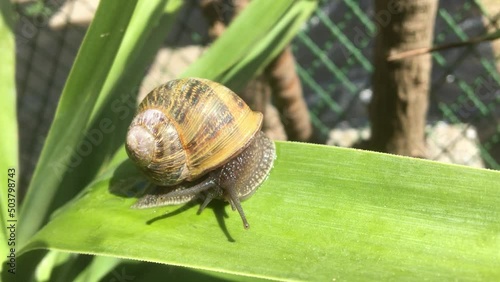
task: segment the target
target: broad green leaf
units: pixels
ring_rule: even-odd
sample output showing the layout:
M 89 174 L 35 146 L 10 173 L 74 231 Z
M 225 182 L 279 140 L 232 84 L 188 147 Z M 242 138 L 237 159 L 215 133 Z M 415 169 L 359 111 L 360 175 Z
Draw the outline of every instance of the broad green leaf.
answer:
M 20 216 L 24 219 L 19 225 L 18 242 L 21 246 L 44 223 L 53 197 L 66 171 L 73 167 L 71 157 L 76 150 L 76 146 L 81 140 L 100 91 L 110 70 L 112 64 L 136 5 L 137 0 L 129 0 L 125 1 L 101 1 L 97 10 L 96 15 L 85 37 L 65 86 L 52 124 L 22 207 Z M 80 153 L 84 155 L 88 153 L 84 149 Z M 121 11 L 110 13 L 108 11 Z
M 495 281 L 500 279 L 500 189 L 500 172 L 466 167 L 365 151 L 306 144 L 277 142 L 277 159 L 269 177 L 253 197 L 242 204 L 251 226 L 249 230 L 244 230 L 238 214 L 220 202 L 216 202 L 201 214 L 196 214 L 197 205 L 174 206 L 141 210 L 131 209 L 140 181 L 140 175 L 128 160 L 103 174 L 76 199 L 59 212 L 28 244 L 21 252 L 21 258 L 30 250 L 44 248 L 71 252 L 121 257 L 246 276 L 285 280 L 329 281 L 336 280 L 464 280 Z
M 16 110 L 15 66 L 15 46 L 13 28 L 14 23 L 12 18 L 13 12 L 10 1 L 0 1 L 0 60 L 1 64 L 0 69 L 0 130 L 1 134 L 0 151 L 0 178 L 1 182 L 0 191 L 0 214 L 1 224 L 0 239 L 1 243 L 0 250 L 1 261 L 4 261 L 10 253 L 10 249 L 18 246 L 10 245 L 16 241 L 10 240 L 12 233 L 6 228 L 12 224 L 18 224 L 8 220 L 17 220 L 18 207 L 19 203 L 17 197 L 17 180 L 19 175 L 18 160 L 18 136 Z M 15 185 L 14 190 L 9 191 L 9 185 Z M 10 176 L 8 169 L 14 169 L 15 171 L 9 171 L 14 174 Z M 12 202 L 14 199 L 16 203 Z

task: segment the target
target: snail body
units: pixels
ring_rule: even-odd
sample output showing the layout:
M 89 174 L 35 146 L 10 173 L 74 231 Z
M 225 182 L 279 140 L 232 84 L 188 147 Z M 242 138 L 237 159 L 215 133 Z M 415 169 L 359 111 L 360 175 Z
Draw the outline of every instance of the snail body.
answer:
M 134 207 L 141 208 L 183 203 L 200 197 L 205 199 L 200 211 L 214 198 L 224 199 L 229 202 L 233 208 L 238 210 L 246 229 L 249 225 L 239 202 L 250 197 L 264 181 L 272 167 L 275 156 L 275 144 L 261 132 L 262 114 L 251 110 L 237 95 L 223 85 L 205 79 L 193 78 L 185 78 L 171 81 L 153 90 L 141 103 L 127 133 L 126 150 L 129 156 L 152 184 L 159 186 L 156 190 L 140 199 Z

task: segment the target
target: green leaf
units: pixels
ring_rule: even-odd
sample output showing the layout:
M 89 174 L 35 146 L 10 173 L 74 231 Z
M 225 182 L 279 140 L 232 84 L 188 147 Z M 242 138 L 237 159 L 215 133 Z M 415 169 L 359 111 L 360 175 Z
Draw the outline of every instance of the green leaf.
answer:
M 248 6 L 231 24 L 221 37 L 214 42 L 211 49 L 206 52 L 202 57 L 190 66 L 186 73 L 187 76 L 198 75 L 203 72 L 205 78 L 215 80 L 223 75 L 223 73 L 231 68 L 242 58 L 248 53 L 252 51 L 254 47 L 261 39 L 265 38 L 268 33 L 276 24 L 292 5 L 299 3 L 303 3 L 306 1 L 278 1 L 257 0 L 251 2 Z M 262 20 L 256 21 L 257 17 Z M 212 66 L 212 68 L 207 68 L 207 66 Z
M 0 261 L 3 261 L 10 253 L 10 248 L 16 247 L 7 243 L 15 241 L 7 241 L 12 233 L 6 227 L 16 222 L 8 222 L 8 220 L 17 220 L 18 205 L 17 193 L 17 182 L 19 174 L 18 163 L 18 136 L 16 110 L 15 66 L 15 46 L 13 28 L 14 23 L 12 18 L 13 12 L 10 1 L 0 1 L 0 60 L 1 64 L 0 71 L 0 130 L 2 138 L 0 144 L 0 178 L 1 182 L 0 191 L 0 215 L 1 223 L 0 240 L 2 243 L 0 247 Z M 14 191 L 9 191 L 9 182 L 11 186 L 15 184 Z M 12 200 L 17 202 L 16 206 L 12 206 Z M 15 211 L 11 213 L 10 208 L 15 208 Z M 8 171 L 13 168 L 15 171 Z
M 57 164 L 58 171 L 48 177 L 57 177 L 58 181 L 53 183 L 53 187 L 47 186 L 51 182 L 32 183 L 30 198 L 40 209 L 30 211 L 23 216 L 23 222 L 35 222 L 40 225 L 53 210 L 72 198 L 92 180 L 101 168 L 106 166 L 109 159 L 123 142 L 123 136 L 134 111 L 137 91 L 143 76 L 143 71 L 150 63 L 171 27 L 176 14 L 182 4 L 181 0 L 157 0 L 153 1 L 141 1 L 135 6 L 122 5 L 119 13 L 115 5 L 103 5 L 95 17 L 108 17 L 108 14 L 127 14 L 134 10 L 127 25 L 113 25 L 110 31 L 106 25 L 89 29 L 80 54 L 81 60 L 75 62 L 74 69 L 67 82 L 67 88 L 76 83 L 90 79 L 86 75 L 93 75 L 92 71 L 101 68 L 100 64 L 107 61 L 102 58 L 112 61 L 108 70 L 101 73 L 105 78 L 99 93 L 98 86 L 92 88 L 94 103 L 78 104 L 73 96 L 82 94 L 78 92 L 64 91 L 63 96 L 67 95 L 72 102 L 59 107 L 58 111 L 78 111 L 82 106 L 92 110 L 90 115 L 75 115 L 65 118 L 64 123 L 76 123 L 87 131 L 84 133 L 77 131 L 73 133 L 81 135 L 75 147 L 77 151 L 91 144 L 90 154 L 74 154 L 69 166 L 53 159 L 61 156 L 53 155 L 38 165 Z M 124 33 L 123 37 L 110 41 L 115 44 L 115 52 L 103 53 L 101 49 L 92 47 L 96 38 L 100 38 L 116 32 Z M 48 277 L 67 280 L 68 271 L 51 272 L 53 267 L 42 261 L 38 267 L 38 272 Z M 81 277 L 93 279 L 107 267 L 113 268 L 113 264 L 106 264 L 101 261 L 98 268 L 91 267 L 83 273 Z M 95 68 L 90 68 L 91 72 L 78 72 L 79 69 L 86 67 L 86 57 L 97 57 Z M 59 148 L 64 148 L 62 144 L 71 145 L 65 140 L 57 140 Z M 38 258 L 33 258 L 28 265 L 35 265 Z M 56 127 L 62 124 L 57 119 L 52 126 Z M 101 24 L 103 19 L 97 19 L 93 25 Z M 28 232 L 32 232 L 36 230 L 33 224 Z M 50 253 L 43 261 L 50 261 Z M 129 113 L 124 116 L 123 106 Z M 69 158 L 71 150 L 65 150 Z M 26 234 L 23 228 L 21 236 Z M 65 265 L 71 267 L 72 262 Z M 30 269 L 25 265 L 24 270 Z
M 181 0 L 140 1 L 135 10 L 105 82 L 94 107 L 92 115 L 88 120 L 88 125 L 83 138 L 76 147 L 77 152 L 83 148 L 91 153 L 85 154 L 76 154 L 73 158 L 72 166 L 66 171 L 57 191 L 52 199 L 51 211 L 67 202 L 91 182 L 100 171 L 107 166 L 110 159 L 123 143 L 126 131 L 135 111 L 138 90 L 144 75 L 143 71 L 152 62 L 166 35 L 170 29 L 177 13 L 182 4 Z
M 494 281 L 500 279 L 500 191 L 499 186 L 500 172 L 466 167 L 365 151 L 306 144 L 277 142 L 277 159 L 268 179 L 253 197 L 242 204 L 252 228 L 244 230 L 238 214 L 220 203 L 215 203 L 200 215 L 196 214 L 196 206 L 176 206 L 139 210 L 129 208 L 137 199 L 123 195 L 133 195 L 141 177 L 129 161 L 125 161 L 115 169 L 107 171 L 82 193 L 78 199 L 68 205 L 31 240 L 21 254 L 33 249 L 46 248 L 64 251 L 122 257 L 240 275 L 283 280 L 317 280 L 321 281 L 362 279 L 367 280 L 471 280 Z
M 46 161 L 58 170 L 54 174 L 47 177 L 56 177 L 61 180 L 54 182 L 55 187 L 49 187 L 47 182 L 43 182 L 43 189 L 38 189 L 35 182 L 31 184 L 33 192 L 29 193 L 29 198 L 34 198 L 37 202 L 42 201 L 44 195 L 50 194 L 54 195 L 49 202 L 38 203 L 45 208 L 22 217 L 41 223 L 46 215 L 72 197 L 92 180 L 101 167 L 105 166 L 109 159 L 123 142 L 124 133 L 135 109 L 135 103 L 138 86 L 143 78 L 143 73 L 137 70 L 144 69 L 152 60 L 164 37 L 170 28 L 173 20 L 182 3 L 180 0 L 158 0 L 154 1 L 141 2 L 135 7 L 134 12 L 126 29 L 118 25 L 110 32 L 118 32 L 125 33 L 123 40 L 114 42 L 120 44 L 112 58 L 113 62 L 94 104 L 88 103 L 84 106 L 92 109 L 92 115 L 75 115 L 63 120 L 67 123 L 72 119 L 79 124 L 88 123 L 85 135 L 81 132 L 76 132 L 81 138 L 72 151 L 69 144 L 64 147 L 61 143 L 69 143 L 62 140 L 57 140 L 59 148 L 69 148 L 65 151 L 68 157 L 72 152 L 85 149 L 91 153 L 74 154 L 68 165 L 54 159 L 57 155 Z M 90 29 L 84 44 L 92 45 L 95 38 L 108 34 L 105 27 Z M 71 85 L 86 78 L 80 72 L 69 77 L 67 85 Z M 77 110 L 83 105 L 66 103 L 64 110 L 61 105 L 59 111 L 65 111 Z M 86 52 L 87 56 L 100 57 L 101 49 L 93 49 Z M 81 64 L 75 63 L 75 69 L 85 68 L 86 59 L 82 59 Z M 116 13 L 115 9 L 95 15 Z M 69 96 L 81 93 L 65 91 Z M 56 121 L 52 126 L 56 127 L 62 125 Z M 100 9 L 116 8 L 113 6 L 107 6 Z M 101 61 L 96 61 L 97 69 Z M 128 112 L 125 116 L 123 108 Z M 92 75 L 91 72 L 84 75 Z M 40 166 L 46 165 L 41 162 Z
M 267 65 L 288 45 L 292 38 L 296 35 L 303 24 L 309 17 L 312 12 L 316 9 L 316 1 L 302 1 L 296 3 L 288 9 L 286 13 L 282 15 L 278 22 L 274 23 L 272 27 L 258 42 L 252 49 L 247 51 L 249 53 L 242 58 L 229 70 L 219 80 L 236 91 L 243 89 L 251 76 L 247 73 L 250 71 L 253 74 L 262 72 Z M 261 13 L 266 13 L 265 8 L 261 8 Z M 250 29 L 255 28 L 250 24 L 246 24 Z
M 77 144 L 82 140 L 84 131 L 101 89 L 108 74 L 136 5 L 137 0 L 128 0 L 126 1 L 101 1 L 96 13 L 94 20 L 90 26 L 72 69 L 62 95 L 52 124 L 22 207 L 20 216 L 24 220 L 19 224 L 18 242 L 21 246 L 40 227 L 46 219 L 52 199 L 56 192 L 65 172 L 72 167 L 70 158 L 76 148 Z M 119 12 L 108 12 L 118 10 Z
M 236 92 L 242 89 L 246 83 L 265 68 L 271 60 L 275 58 L 292 39 L 316 7 L 317 1 L 306 0 L 296 1 L 279 1 L 253 0 L 231 24 L 223 34 L 204 55 L 187 69 L 182 76 L 186 77 L 193 76 L 206 78 L 222 83 Z
M 119 87 L 123 92 L 127 89 L 131 92 L 129 96 L 136 96 L 137 89 L 143 77 L 143 73 L 137 71 L 145 69 L 151 62 L 158 49 L 159 49 L 175 18 L 174 16 L 181 6 L 183 1 L 177 0 L 156 0 L 154 1 L 140 1 L 138 3 L 119 49 L 108 76 L 107 77 L 96 105 L 95 112 L 109 110 L 103 105 L 106 100 L 110 100 L 123 98 L 124 94 L 114 90 Z M 127 79 L 131 79 L 135 82 L 131 84 Z M 124 83 L 129 87 L 120 87 Z

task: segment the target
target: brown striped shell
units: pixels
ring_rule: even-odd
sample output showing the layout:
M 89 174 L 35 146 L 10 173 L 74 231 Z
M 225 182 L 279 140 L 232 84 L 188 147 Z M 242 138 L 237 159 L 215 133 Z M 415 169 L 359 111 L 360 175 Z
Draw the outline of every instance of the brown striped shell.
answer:
M 138 111 L 129 128 L 126 141 L 126 149 L 129 156 L 155 185 L 172 186 L 185 180 L 192 181 L 209 171 L 213 170 L 223 165 L 247 147 L 260 129 L 262 121 L 262 114 L 251 110 L 237 95 L 223 85 L 205 79 L 195 78 L 187 78 L 174 80 L 156 88 L 146 96 L 139 106 Z

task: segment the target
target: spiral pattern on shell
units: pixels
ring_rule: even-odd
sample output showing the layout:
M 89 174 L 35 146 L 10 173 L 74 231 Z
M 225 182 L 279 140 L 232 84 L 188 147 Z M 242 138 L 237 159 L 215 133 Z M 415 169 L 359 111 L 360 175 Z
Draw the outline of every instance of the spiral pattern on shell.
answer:
M 262 114 L 251 110 L 237 95 L 223 85 L 205 79 L 195 78 L 185 78 L 171 81 L 156 88 L 146 96 L 139 106 L 138 111 L 129 128 L 126 141 L 126 149 L 128 154 L 152 182 L 158 185 L 171 186 L 186 180 L 191 181 L 210 171 L 222 166 L 248 146 L 255 135 L 260 129 L 262 121 Z

